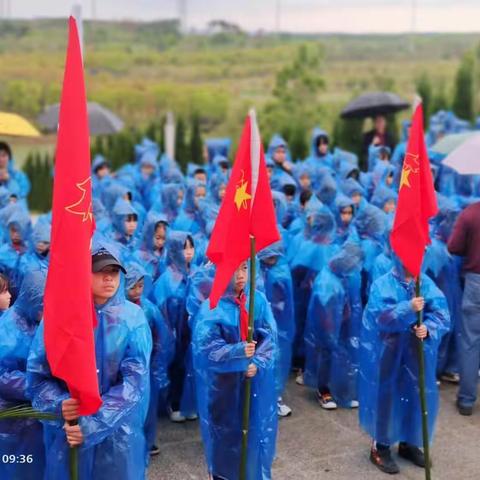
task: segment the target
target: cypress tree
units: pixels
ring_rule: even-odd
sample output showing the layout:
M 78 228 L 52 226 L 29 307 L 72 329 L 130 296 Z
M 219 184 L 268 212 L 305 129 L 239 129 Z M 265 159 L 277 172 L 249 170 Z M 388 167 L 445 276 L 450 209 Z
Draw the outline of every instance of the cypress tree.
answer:
M 202 152 L 203 144 L 200 132 L 200 121 L 199 117 L 196 113 L 191 120 L 191 127 L 190 150 L 191 162 L 198 164 L 203 164 L 203 157 Z
M 302 125 L 297 123 L 293 128 L 290 135 L 289 144 L 290 151 L 291 153 L 292 161 L 303 160 L 308 154 L 308 145 L 306 137 L 306 128 Z
M 339 119 L 336 120 L 334 131 L 334 143 L 341 148 L 356 154 L 360 160 L 360 168 L 365 168 L 365 159 L 362 158 L 363 125 L 363 119 Z
M 422 99 L 423 106 L 424 124 L 425 128 L 428 128 L 428 124 L 432 111 L 433 94 L 432 87 L 430 80 L 426 72 L 423 72 L 421 76 L 417 78 L 415 83 L 417 92 Z
M 177 121 L 176 127 L 175 144 L 175 158 L 177 162 L 185 174 L 187 165 L 189 160 L 188 158 L 189 154 L 185 138 L 186 136 L 186 128 L 183 120 L 180 116 Z
M 455 86 L 453 103 L 452 108 L 456 115 L 463 119 L 470 121 L 474 120 L 475 115 L 474 108 L 474 70 L 475 62 L 473 54 L 471 52 L 467 52 L 464 56 L 457 72 L 455 80 Z

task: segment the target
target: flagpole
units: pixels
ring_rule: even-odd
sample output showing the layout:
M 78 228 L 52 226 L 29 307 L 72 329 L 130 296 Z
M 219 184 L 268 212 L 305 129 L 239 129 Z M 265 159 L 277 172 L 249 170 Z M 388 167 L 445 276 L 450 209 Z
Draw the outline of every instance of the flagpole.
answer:
M 78 465 L 79 459 L 78 448 L 79 447 L 75 446 L 70 448 L 69 457 L 70 462 L 69 463 L 70 476 L 70 480 L 78 480 L 78 469 L 79 471 Z M 78 425 L 78 420 L 73 420 L 68 422 L 70 426 Z
M 423 441 L 425 465 L 425 480 L 431 480 L 431 474 L 430 469 L 431 465 L 430 460 L 428 427 L 428 415 L 425 386 L 425 371 L 424 348 L 423 339 L 417 339 L 417 346 L 419 369 L 419 389 L 421 408 Z M 423 323 L 423 311 L 417 311 L 417 326 L 420 327 Z M 416 296 L 420 297 L 420 275 L 417 276 L 416 283 Z
M 241 461 L 240 459 L 240 480 L 247 480 L 248 446 L 249 419 L 250 413 L 251 387 L 251 378 L 246 376 L 245 383 L 243 409 L 242 432 Z M 250 343 L 253 338 L 255 285 L 256 270 L 255 257 L 255 237 L 250 235 L 250 276 L 249 313 L 247 342 Z

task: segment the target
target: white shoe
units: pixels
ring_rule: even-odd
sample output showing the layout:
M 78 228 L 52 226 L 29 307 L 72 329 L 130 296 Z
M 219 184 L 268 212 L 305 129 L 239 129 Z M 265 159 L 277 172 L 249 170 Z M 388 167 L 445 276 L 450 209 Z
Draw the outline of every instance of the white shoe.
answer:
M 283 403 L 283 401 L 280 396 L 277 402 L 277 413 L 279 417 L 286 417 L 292 414 L 292 410 L 290 407 Z
M 350 408 L 354 409 L 359 408 L 359 402 L 356 400 L 352 400 L 349 405 L 350 407 Z
M 190 421 L 194 421 L 198 419 L 198 415 L 195 413 L 191 414 L 186 416 L 186 420 Z
M 304 381 L 303 372 L 301 371 L 299 371 L 296 377 L 296 384 L 303 386 L 304 385 Z
M 329 393 L 321 394 L 317 391 L 317 398 L 319 403 L 321 407 L 322 408 L 326 410 L 334 410 L 338 408 L 338 407 L 332 396 Z
M 178 423 L 182 423 L 186 421 L 186 417 L 182 415 L 180 411 L 171 411 L 170 414 L 170 420 L 173 422 Z

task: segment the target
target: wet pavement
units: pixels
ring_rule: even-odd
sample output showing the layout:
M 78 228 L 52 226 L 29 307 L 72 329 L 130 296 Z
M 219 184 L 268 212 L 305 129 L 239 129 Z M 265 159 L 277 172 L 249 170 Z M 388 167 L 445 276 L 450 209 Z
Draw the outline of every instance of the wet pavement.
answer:
M 276 459 L 273 468 L 273 480 L 376 480 L 392 478 L 399 480 L 421 480 L 425 478 L 423 470 L 401 459 L 397 460 L 402 473 L 393 477 L 379 472 L 369 461 L 370 439 L 359 430 L 356 410 L 323 411 L 317 404 L 312 390 L 296 385 L 292 377 L 283 399 L 293 410 L 293 415 L 280 420 Z M 432 480 L 480 480 L 480 408 L 470 417 L 460 417 L 455 408 L 456 385 L 441 385 L 441 404 L 437 430 L 432 450 Z M 184 424 L 174 424 L 163 418 L 159 425 L 159 437 L 160 455 L 154 458 L 149 470 L 149 480 L 203 480 L 208 478 L 204 461 L 203 451 L 197 422 L 188 422 Z

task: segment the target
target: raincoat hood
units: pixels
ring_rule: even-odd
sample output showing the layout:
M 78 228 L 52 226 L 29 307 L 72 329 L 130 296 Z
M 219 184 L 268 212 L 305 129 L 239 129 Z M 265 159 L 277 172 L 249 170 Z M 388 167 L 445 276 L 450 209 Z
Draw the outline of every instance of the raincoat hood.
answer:
M 186 272 L 186 263 L 184 255 L 184 248 L 187 237 L 191 235 L 187 232 L 176 230 L 178 231 L 170 231 L 166 242 L 167 256 L 168 265 L 174 267 L 178 270 L 184 273 Z
M 124 223 L 126 216 L 134 214 L 137 215 L 138 220 L 138 214 L 137 210 L 133 207 L 131 203 L 121 198 L 119 198 L 116 202 L 114 207 L 112 216 L 113 218 L 113 225 L 118 232 L 125 235 L 125 227 Z
M 370 205 L 366 205 L 365 207 L 359 210 L 354 219 L 354 223 L 359 235 L 363 238 L 381 239 L 383 237 L 387 224 L 387 218 L 385 213 L 377 207 Z
M 23 279 L 19 294 L 12 308 L 13 308 L 31 325 L 38 324 L 41 319 L 41 315 L 43 311 L 43 301 L 46 279 L 46 271 L 42 270 L 35 270 L 29 272 Z

